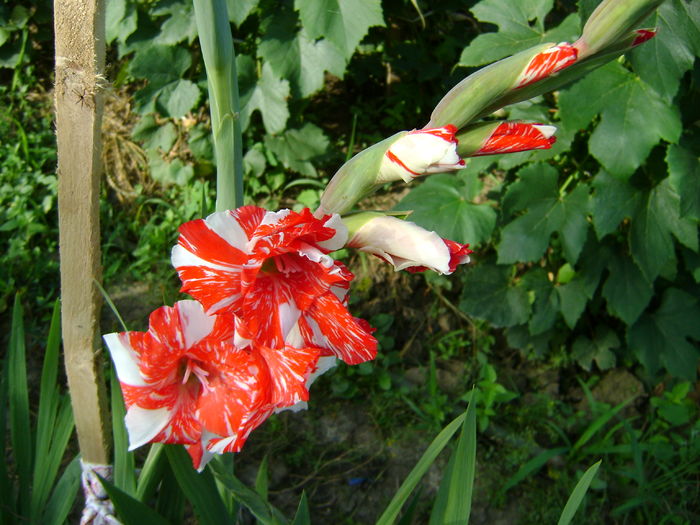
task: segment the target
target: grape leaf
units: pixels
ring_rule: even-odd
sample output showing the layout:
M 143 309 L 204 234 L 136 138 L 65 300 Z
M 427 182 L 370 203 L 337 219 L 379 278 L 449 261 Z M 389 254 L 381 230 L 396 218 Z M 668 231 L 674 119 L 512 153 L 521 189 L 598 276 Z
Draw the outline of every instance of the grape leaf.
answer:
M 241 113 L 241 125 L 244 131 L 249 124 L 252 113 L 257 110 L 261 113 L 264 126 L 267 132 L 273 134 L 278 133 L 284 130 L 289 116 L 287 101 L 290 91 L 289 82 L 278 77 L 272 70 L 270 64 L 264 63 L 261 77 L 257 78 L 254 61 L 247 55 L 238 55 L 236 61 L 239 78 Z
M 667 152 L 666 160 L 668 167 L 671 184 L 676 191 L 680 196 L 680 211 L 681 217 L 688 217 L 696 219 L 700 219 L 700 159 L 689 151 L 678 145 L 670 145 Z
M 534 293 L 535 300 L 532 306 L 532 316 L 528 323 L 528 328 L 531 335 L 538 335 L 552 328 L 559 312 L 559 297 L 552 282 L 547 276 L 546 272 L 541 268 L 533 268 L 524 275 L 522 281 L 524 287 Z
M 657 28 L 658 34 L 650 41 L 635 49 L 630 55 L 635 71 L 665 99 L 670 101 L 677 92 L 682 75 L 693 67 L 695 55 L 700 55 L 700 9 L 691 7 L 691 2 L 684 0 L 665 1 L 650 19 L 650 25 Z
M 573 329 L 584 310 L 589 297 L 586 292 L 586 283 L 582 277 L 576 276 L 569 282 L 556 287 L 559 298 L 560 306 L 560 310 L 568 327 Z
M 498 25 L 499 31 L 479 35 L 463 50 L 458 65 L 470 67 L 483 65 L 500 59 L 541 43 L 550 42 L 570 41 L 580 33 L 580 25 L 578 15 L 572 14 L 565 18 L 558 27 L 548 31 L 544 31 L 544 18 L 552 8 L 553 0 L 536 0 L 528 2 L 504 2 L 500 0 L 482 0 L 470 10 L 479 21 Z
M 507 224 L 502 230 L 501 240 L 497 248 L 499 263 L 529 262 L 537 260 L 543 255 L 549 243 L 551 233 L 558 232 L 565 256 L 570 263 L 575 263 L 585 242 L 588 227 L 587 216 L 589 195 L 587 185 L 579 183 L 572 192 L 565 196 L 560 196 L 557 186 L 558 173 L 554 167 L 544 164 L 530 165 L 519 172 L 520 179 L 510 187 L 504 199 L 504 208 L 512 208 L 516 211 L 527 208 L 526 212 Z
M 153 9 L 152 14 L 158 16 L 167 14 L 171 15 L 161 25 L 159 32 L 152 41 L 157 44 L 164 45 L 169 45 L 176 44 L 185 40 L 191 44 L 198 35 L 192 2 L 174 2 L 166 3 Z
M 273 136 L 267 135 L 264 142 L 266 147 L 271 150 L 286 167 L 306 176 L 313 177 L 318 175 L 312 161 L 327 152 L 329 141 L 321 129 L 313 124 L 307 122 L 301 129 L 289 129 L 279 136 Z
M 310 38 L 304 29 L 296 31 L 297 18 L 295 13 L 288 10 L 281 9 L 267 22 L 267 30 L 258 48 L 258 56 L 270 65 L 275 74 L 290 81 L 292 92 L 295 97 L 306 97 L 322 88 L 324 83 L 324 71 L 328 71 L 339 77 L 343 76 L 346 66 L 346 61 L 341 52 L 332 42 L 326 39 L 315 40 Z
M 698 250 L 697 237 L 697 226 L 689 219 L 680 217 L 680 197 L 671 184 L 670 179 L 666 178 L 650 191 L 644 194 L 638 211 L 633 218 L 630 233 L 630 246 L 632 257 L 648 279 L 652 282 L 670 261 L 675 261 L 675 250 L 672 236 L 676 237 L 680 242 L 694 251 Z
M 594 228 L 599 239 L 616 230 L 621 221 L 626 218 L 634 217 L 642 198 L 641 193 L 626 180 L 613 177 L 602 169 L 596 176 L 592 184 L 594 192 L 591 198 L 591 210 Z
M 529 317 L 530 309 L 526 289 L 521 285 L 511 282 L 510 278 L 511 268 L 483 263 L 470 269 L 464 277 L 464 285 L 459 305 L 460 309 L 476 318 L 487 320 L 496 327 L 507 327 L 525 323 Z
M 608 311 L 621 319 L 629 325 L 635 322 L 647 306 L 653 295 L 653 287 L 651 283 L 628 256 L 615 256 L 609 260 L 609 276 L 602 289 L 602 295 L 607 301 Z
M 299 11 L 302 24 L 310 39 L 314 40 L 324 37 L 334 44 L 340 51 L 346 59 L 350 58 L 361 40 L 372 26 L 385 26 L 382 11 L 381 0 L 295 0 L 295 8 Z
M 579 336 L 574 343 L 572 349 L 572 356 L 585 370 L 590 371 L 594 360 L 600 370 L 606 370 L 614 367 L 616 363 L 616 355 L 610 350 L 619 347 L 620 341 L 616 334 L 609 328 L 605 326 L 598 329 L 592 341 L 586 336 Z
M 105 8 L 106 12 L 105 17 L 106 43 L 110 44 L 117 39 L 120 43 L 124 43 L 129 36 L 137 29 L 137 14 L 135 5 L 131 2 L 124 0 L 112 0 L 107 2 Z
M 233 22 L 238 27 L 244 22 L 254 8 L 258 6 L 259 0 L 226 0 L 229 21 Z
M 465 178 L 444 174 L 434 175 L 412 191 L 393 208 L 402 211 L 413 210 L 408 219 L 429 230 L 436 231 L 440 236 L 459 242 L 467 242 L 474 246 L 488 241 L 495 226 L 496 213 L 490 204 L 475 204 L 471 202 L 481 190 L 481 184 L 476 173 L 470 173 Z
M 700 309 L 697 298 L 679 289 L 669 288 L 664 294 L 660 307 L 654 313 L 645 313 L 628 329 L 627 338 L 630 347 L 637 355 L 649 373 L 654 374 L 663 366 L 674 376 L 694 381 L 700 355 L 697 344 L 693 344 L 689 339 L 700 341 Z

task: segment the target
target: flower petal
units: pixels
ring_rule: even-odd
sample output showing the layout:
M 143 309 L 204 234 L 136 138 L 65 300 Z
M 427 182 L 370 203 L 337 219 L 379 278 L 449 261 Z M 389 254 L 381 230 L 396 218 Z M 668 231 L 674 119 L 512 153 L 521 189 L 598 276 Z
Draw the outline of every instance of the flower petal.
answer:
M 533 58 L 520 75 L 516 83 L 516 88 L 520 88 L 536 82 L 553 74 L 571 65 L 577 60 L 578 50 L 573 46 L 563 41 L 562 43 L 555 45 L 538 54 Z

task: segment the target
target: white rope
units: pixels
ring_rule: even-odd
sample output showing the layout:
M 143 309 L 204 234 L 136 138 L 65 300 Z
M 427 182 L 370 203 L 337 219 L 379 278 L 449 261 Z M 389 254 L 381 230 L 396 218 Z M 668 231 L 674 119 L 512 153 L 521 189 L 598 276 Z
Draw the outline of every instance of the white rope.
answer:
M 103 478 L 111 481 L 112 477 L 113 469 L 112 465 L 105 465 L 88 463 L 81 460 L 80 462 L 82 471 L 81 479 L 85 500 L 85 504 L 81 518 L 80 525 L 121 525 L 121 522 L 114 516 L 115 512 L 114 507 L 97 475 Z

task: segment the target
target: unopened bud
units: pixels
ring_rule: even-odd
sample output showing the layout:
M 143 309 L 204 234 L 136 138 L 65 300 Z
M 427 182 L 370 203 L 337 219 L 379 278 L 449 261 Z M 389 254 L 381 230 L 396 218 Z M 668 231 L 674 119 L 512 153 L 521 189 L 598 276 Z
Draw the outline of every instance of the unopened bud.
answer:
M 557 139 L 553 136 L 556 131 L 556 126 L 508 121 L 506 122 L 489 122 L 472 125 L 462 130 L 457 137 L 459 142 L 458 153 L 462 156 L 478 156 L 509 153 L 540 149 L 550 149 Z

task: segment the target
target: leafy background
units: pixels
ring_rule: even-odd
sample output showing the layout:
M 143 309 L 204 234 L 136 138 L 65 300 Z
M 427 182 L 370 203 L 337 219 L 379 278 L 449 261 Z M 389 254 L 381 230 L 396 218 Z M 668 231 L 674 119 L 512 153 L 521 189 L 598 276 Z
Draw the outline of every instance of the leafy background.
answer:
M 697 413 L 697 371 L 700 336 L 698 225 L 700 218 L 699 111 L 700 10 L 692 0 L 667 0 L 644 26 L 659 28 L 657 37 L 560 91 L 509 107 L 497 116 L 556 124 L 558 141 L 551 150 L 473 159 L 456 175 L 435 175 L 409 188 L 386 188 L 364 206 L 413 210 L 411 220 L 475 247 L 474 264 L 451 277 L 392 275 L 364 256 L 349 260 L 357 276 L 351 308 L 377 326 L 382 353 L 375 364 L 338 370 L 319 381 L 318 420 L 302 423 L 281 415 L 259 431 L 247 454 L 253 462 L 271 451 L 289 471 L 311 469 L 311 504 L 319 518 L 333 519 L 321 502 L 340 495 L 348 506 L 361 494 L 382 498 L 374 483 L 396 457 L 411 456 L 401 436 L 420 441 L 466 405 L 465 393 L 476 382 L 483 393 L 479 406 L 482 499 L 499 508 L 516 500 L 523 523 L 551 520 L 552 499 L 566 497 L 555 481 L 575 479 L 582 468 L 605 456 L 588 515 L 602 522 L 698 522 L 697 489 L 700 470 Z M 445 91 L 478 67 L 543 41 L 572 40 L 599 1 L 505 0 L 418 2 L 411 0 L 236 0 L 229 3 L 243 106 L 246 200 L 266 207 L 315 206 L 324 185 L 347 157 L 397 131 L 422 126 Z M 106 181 L 101 210 L 105 283 L 124 309 L 132 328 L 142 328 L 150 308 L 176 299 L 177 281 L 168 263 L 178 224 L 209 212 L 213 206 L 213 163 L 204 76 L 190 2 L 183 0 L 111 0 L 107 2 L 109 86 L 104 132 Z M 55 156 L 50 106 L 52 59 L 51 2 L 41 0 L 30 6 L 15 1 L 0 5 L 0 241 L 9 248 L 0 257 L 0 311 L 5 319 L 14 292 L 21 291 L 35 329 L 27 329 L 30 341 L 44 333 L 58 286 Z M 386 456 L 369 462 L 366 449 L 352 449 L 349 457 L 368 462 L 355 486 L 317 458 L 321 446 L 344 458 L 349 450 L 328 436 L 356 436 L 336 421 L 345 420 L 387 448 Z M 377 506 L 358 504 L 351 510 L 357 519 Z M 272 472 L 273 484 L 291 483 L 288 476 Z M 496 515 L 482 510 L 484 522 Z

